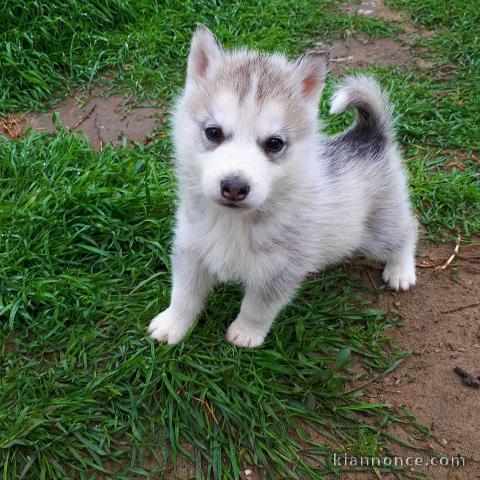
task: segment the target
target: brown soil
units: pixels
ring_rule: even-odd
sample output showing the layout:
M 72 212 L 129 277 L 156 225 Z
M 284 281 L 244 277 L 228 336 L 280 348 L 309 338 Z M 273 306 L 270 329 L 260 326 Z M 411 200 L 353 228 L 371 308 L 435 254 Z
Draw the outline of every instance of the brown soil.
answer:
M 91 93 L 79 92 L 58 104 L 50 113 L 30 113 L 23 116 L 20 126 L 23 130 L 28 127 L 43 131 L 54 131 L 55 127 L 52 121 L 52 114 L 58 111 L 63 126 L 82 132 L 87 136 L 93 148 L 100 149 L 107 144 L 120 145 L 123 137 L 126 141 L 144 141 L 149 133 L 163 122 L 163 113 L 161 109 L 145 105 L 136 106 L 134 98 L 130 95 L 117 94 L 105 97 L 100 87 L 94 87 Z
M 388 38 L 383 38 L 369 39 L 363 36 L 358 36 L 355 38 L 351 38 L 347 41 L 341 40 L 334 40 L 329 47 L 331 57 L 330 60 L 330 69 L 333 74 L 343 75 L 346 67 L 364 67 L 374 65 L 397 65 L 402 67 L 410 63 L 411 60 L 409 48 L 398 41 Z
M 392 11 L 386 6 L 383 0 L 362 0 L 362 3 L 348 3 L 343 6 L 344 10 L 353 15 L 363 15 L 391 21 L 404 31 L 395 38 L 387 38 L 383 37 L 369 38 L 363 35 L 359 35 L 345 39 L 338 39 L 328 44 L 318 43 L 320 48 L 330 51 L 331 58 L 330 69 L 334 75 L 341 75 L 345 72 L 345 68 L 362 67 L 374 65 L 397 65 L 402 69 L 412 62 L 412 42 L 420 37 L 429 37 L 434 33 L 413 25 L 403 13 Z M 424 59 L 414 61 L 416 66 L 422 68 L 431 68 L 432 64 Z
M 460 377 L 453 372 L 457 365 L 475 376 L 480 376 L 480 243 L 460 246 L 459 253 L 446 270 L 439 269 L 453 253 L 455 245 L 449 244 L 421 246 L 417 254 L 418 276 L 417 285 L 408 292 L 398 293 L 386 291 L 379 301 L 379 306 L 395 315 L 399 313 L 404 320 L 404 326 L 389 331 L 388 335 L 395 339 L 397 349 L 416 352 L 405 359 L 401 366 L 390 375 L 371 387 L 378 401 L 389 403 L 395 407 L 404 407 L 415 416 L 418 421 L 429 428 L 431 433 L 438 441 L 432 440 L 423 446 L 434 450 L 450 457 L 465 456 L 465 467 L 433 467 L 423 470 L 430 478 L 436 480 L 480 478 L 480 391 L 462 384 Z M 381 285 L 380 269 L 368 269 L 362 279 L 370 284 Z M 410 456 L 422 455 L 417 453 L 392 445 L 392 449 L 399 455 Z M 344 476 L 349 479 L 362 477 Z

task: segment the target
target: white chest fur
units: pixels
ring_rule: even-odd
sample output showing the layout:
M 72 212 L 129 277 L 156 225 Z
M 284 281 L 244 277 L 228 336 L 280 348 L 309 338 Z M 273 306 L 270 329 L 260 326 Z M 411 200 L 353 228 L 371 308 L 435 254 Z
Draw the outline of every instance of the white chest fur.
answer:
M 260 283 L 274 273 L 284 268 L 288 262 L 285 250 L 280 244 L 274 241 L 275 236 L 267 224 L 256 224 L 250 221 L 240 212 L 209 212 L 193 220 L 184 216 L 180 216 L 177 231 L 177 239 L 179 243 L 194 249 L 198 254 L 205 267 L 221 281 L 233 280 L 252 285 Z

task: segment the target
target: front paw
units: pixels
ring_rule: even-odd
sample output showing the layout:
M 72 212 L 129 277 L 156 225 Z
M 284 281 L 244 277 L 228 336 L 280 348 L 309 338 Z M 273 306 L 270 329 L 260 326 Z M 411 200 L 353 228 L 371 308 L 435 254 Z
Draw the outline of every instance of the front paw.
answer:
M 227 340 L 234 345 L 241 347 L 249 347 L 251 348 L 259 346 L 263 343 L 267 333 L 264 329 L 253 326 L 241 318 L 237 318 L 229 327 L 227 333 Z
M 192 322 L 184 318 L 170 308 L 169 308 L 156 316 L 151 322 L 148 328 L 149 337 L 163 343 L 176 344 L 183 340 Z

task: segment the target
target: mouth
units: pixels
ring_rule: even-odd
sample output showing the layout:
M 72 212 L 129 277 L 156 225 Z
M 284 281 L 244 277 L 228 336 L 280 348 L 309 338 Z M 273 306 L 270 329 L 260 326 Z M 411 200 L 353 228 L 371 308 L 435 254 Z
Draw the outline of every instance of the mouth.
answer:
M 233 209 L 243 209 L 248 208 L 244 205 L 242 205 L 234 202 L 224 201 L 218 200 L 217 203 L 222 206 L 225 207 Z

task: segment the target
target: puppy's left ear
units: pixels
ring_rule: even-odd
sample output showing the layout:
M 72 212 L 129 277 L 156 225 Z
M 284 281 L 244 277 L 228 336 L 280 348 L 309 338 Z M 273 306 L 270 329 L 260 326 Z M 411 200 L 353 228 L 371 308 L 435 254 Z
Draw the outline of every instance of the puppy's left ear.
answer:
M 187 82 L 193 81 L 197 82 L 201 81 L 207 77 L 221 61 L 224 53 L 225 52 L 213 33 L 206 27 L 206 26 L 198 23 L 192 39 L 190 51 L 188 59 L 187 78 Z
M 328 52 L 317 50 L 309 50 L 296 61 L 296 68 L 299 87 L 300 92 L 306 101 L 317 106 L 320 98 L 320 96 L 325 84 L 325 78 L 328 70 L 329 56 Z

